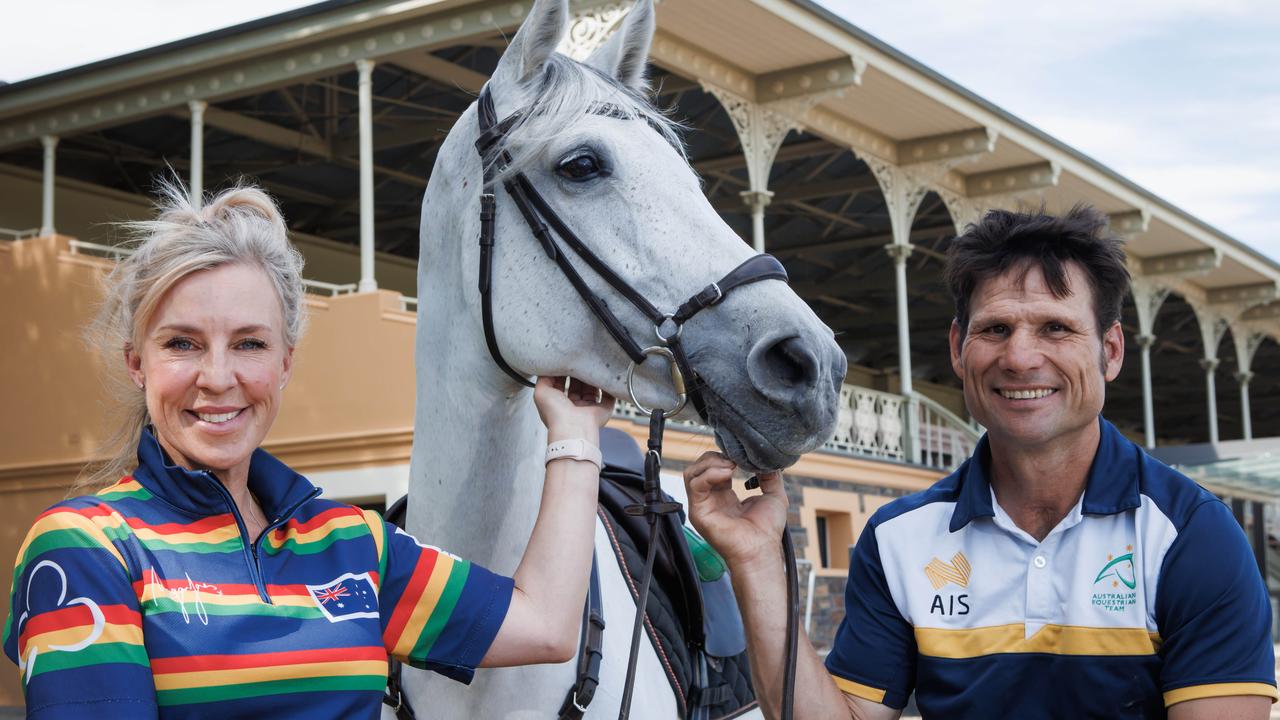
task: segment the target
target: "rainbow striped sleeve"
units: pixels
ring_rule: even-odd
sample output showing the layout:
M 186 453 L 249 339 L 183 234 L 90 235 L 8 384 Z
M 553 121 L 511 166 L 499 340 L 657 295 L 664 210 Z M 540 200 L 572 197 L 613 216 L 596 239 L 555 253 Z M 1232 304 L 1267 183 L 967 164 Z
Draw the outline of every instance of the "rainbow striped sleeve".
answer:
M 506 615 L 513 588 L 513 581 L 434 547 L 420 543 L 410 535 L 384 522 L 373 512 L 366 515 L 380 547 L 383 572 L 379 594 L 384 644 L 390 654 L 414 666 L 433 670 L 462 682 L 470 682 L 475 668 L 489 649 Z
M 10 613 L 4 636 L 5 653 L 18 664 L 29 714 L 43 718 L 82 717 L 87 703 L 111 702 L 131 717 L 145 717 L 155 713 L 155 692 L 143 640 L 141 617 L 125 560 L 112 541 L 127 537 L 130 530 L 121 516 L 93 498 L 79 498 L 52 507 L 37 518 L 18 553 L 13 578 Z

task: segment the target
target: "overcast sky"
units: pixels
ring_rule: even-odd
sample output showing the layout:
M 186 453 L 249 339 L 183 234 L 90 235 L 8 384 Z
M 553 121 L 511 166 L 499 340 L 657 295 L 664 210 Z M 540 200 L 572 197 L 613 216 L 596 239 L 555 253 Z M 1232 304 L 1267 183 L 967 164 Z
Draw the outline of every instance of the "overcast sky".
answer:
M 835 12 L 972 91 L 1042 129 L 1229 234 L 1280 261 L 1280 14 L 1277 0 L 1078 0 L 1070 3 L 1005 0 L 819 0 Z M 50 0 L 14 4 L 3 11 L 7 35 L 0 45 L 0 80 L 14 82 L 309 4 L 292 0 L 221 0 L 215 5 L 189 0 Z

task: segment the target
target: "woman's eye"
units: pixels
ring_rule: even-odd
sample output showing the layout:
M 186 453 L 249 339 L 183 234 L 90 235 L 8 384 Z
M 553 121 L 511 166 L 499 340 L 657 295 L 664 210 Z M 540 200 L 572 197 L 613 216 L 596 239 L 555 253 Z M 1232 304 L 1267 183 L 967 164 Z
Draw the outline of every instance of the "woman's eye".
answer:
M 601 168 L 596 157 L 590 154 L 580 154 L 561 162 L 557 169 L 557 174 L 570 180 L 581 181 L 595 178 L 601 174 Z
M 246 339 L 238 342 L 238 348 L 246 350 L 261 350 L 266 348 L 266 342 L 256 339 Z
M 166 342 L 164 346 L 165 348 L 181 352 L 191 351 L 196 348 L 195 344 L 191 339 L 183 337 L 177 337 Z

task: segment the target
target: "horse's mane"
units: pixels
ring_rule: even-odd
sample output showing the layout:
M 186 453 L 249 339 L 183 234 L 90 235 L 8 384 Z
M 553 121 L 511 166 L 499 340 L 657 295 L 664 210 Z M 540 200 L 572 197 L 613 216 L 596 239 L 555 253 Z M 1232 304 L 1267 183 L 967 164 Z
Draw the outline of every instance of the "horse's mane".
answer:
M 513 165 L 508 168 L 507 173 L 521 171 L 546 151 L 551 144 L 583 120 L 606 106 L 610 115 L 645 122 L 657 132 L 687 160 L 681 136 L 683 125 L 655 106 L 644 96 L 593 67 L 576 61 L 560 53 L 552 53 L 534 78 L 520 85 L 517 103 L 520 115 L 508 134 L 518 146 L 518 151 L 513 151 Z

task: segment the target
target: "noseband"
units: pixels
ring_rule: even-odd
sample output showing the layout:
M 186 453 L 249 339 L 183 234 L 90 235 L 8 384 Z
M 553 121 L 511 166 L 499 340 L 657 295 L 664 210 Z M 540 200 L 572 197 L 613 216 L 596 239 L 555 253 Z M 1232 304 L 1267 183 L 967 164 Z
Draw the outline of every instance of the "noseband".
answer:
M 583 243 L 546 201 L 522 171 L 504 175 L 501 183 L 548 257 L 555 262 L 573 288 L 631 360 L 627 383 L 632 402 L 648 414 L 652 412 L 637 401 L 634 389 L 634 371 L 650 354 L 665 357 L 669 362 L 678 405 L 663 411 L 666 416 L 678 414 L 689 398 L 704 421 L 709 419 L 701 390 L 703 384 L 691 367 L 681 341 L 683 325 L 701 311 L 722 301 L 731 290 L 759 281 L 774 279 L 787 282 L 787 273 L 779 261 L 769 254 L 758 254 L 748 259 L 718 281 L 706 286 L 669 314 L 658 309 Z M 491 188 L 496 178 L 510 167 L 513 159 L 502 144 L 522 114 L 518 111 L 499 122 L 488 85 L 483 88 L 478 101 L 479 137 L 475 144 L 485 172 L 481 198 L 480 221 L 479 283 L 485 339 L 493 360 L 505 373 L 523 386 L 532 387 L 533 383 L 510 366 L 501 353 L 494 329 L 492 310 L 494 235 L 496 200 Z M 557 234 L 578 257 L 653 324 L 656 344 L 643 344 L 635 340 L 602 298 L 593 292 L 556 241 Z M 627 117 L 614 108 L 604 105 L 591 112 L 612 117 Z

